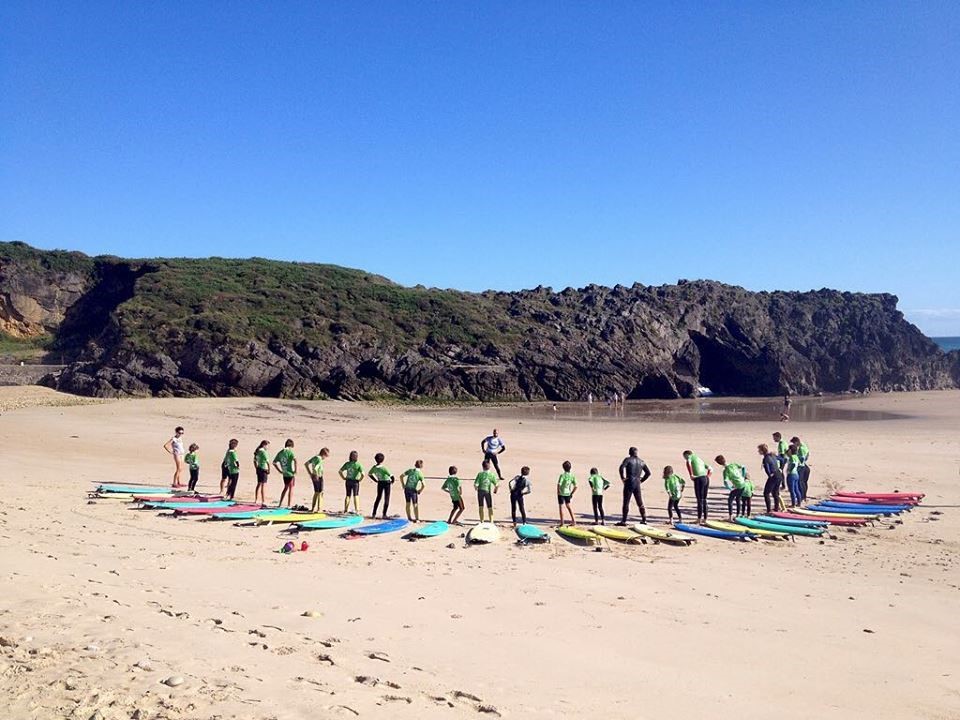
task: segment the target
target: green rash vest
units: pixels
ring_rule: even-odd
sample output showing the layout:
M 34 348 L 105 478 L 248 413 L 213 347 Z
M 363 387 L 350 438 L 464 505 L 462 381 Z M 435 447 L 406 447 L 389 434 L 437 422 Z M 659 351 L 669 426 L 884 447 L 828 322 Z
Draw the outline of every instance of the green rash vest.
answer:
M 226 466 L 229 475 L 231 475 L 239 473 L 240 465 L 238 454 L 235 449 L 229 449 L 225 455 L 222 464 Z
M 446 479 L 440 489 L 449 493 L 451 500 L 458 501 L 462 498 L 461 491 L 461 482 L 459 478 L 451 475 Z
M 803 463 L 798 455 L 788 455 L 786 463 L 783 472 L 787 475 L 798 473 Z
M 363 466 L 357 461 L 349 461 L 341 465 L 340 472 L 344 474 L 348 480 L 355 481 L 360 481 L 363 476 Z
M 422 472 L 419 468 L 410 468 L 403 472 L 404 484 L 404 488 L 408 490 L 415 491 L 422 487 L 424 479 L 424 476 Z
M 678 500 L 681 498 L 683 490 L 685 486 L 685 480 L 677 474 L 673 474 L 664 479 L 665 490 L 671 498 Z
M 607 485 L 606 480 L 599 474 L 593 474 L 589 476 L 588 482 L 594 496 L 602 496 L 605 488 Z
M 695 454 L 691 454 L 688 459 L 693 477 L 703 477 L 708 475 L 709 465 L 704 462 L 701 458 Z
M 565 497 L 570 497 L 576 488 L 576 479 L 573 473 L 565 472 L 558 477 L 558 495 Z
M 737 489 L 743 489 L 744 475 L 743 467 L 736 463 L 731 462 L 726 465 L 723 472 L 723 479 L 725 486 Z
M 258 448 L 255 452 L 254 459 L 255 467 L 260 470 L 268 470 L 270 466 L 269 459 L 267 452 L 264 448 Z
M 184 462 L 192 469 L 199 469 L 199 462 L 197 454 L 198 453 L 193 452 L 187 453 L 184 458 Z
M 789 448 L 789 444 L 784 440 L 779 440 L 777 446 L 777 454 L 781 456 L 786 456 Z
M 809 447 L 805 444 L 801 443 L 799 447 L 799 453 L 802 464 L 806 465 L 809 455 Z
M 748 479 L 744 479 L 743 484 L 741 491 L 741 498 L 752 498 L 754 491 L 754 486 L 752 482 Z
M 485 492 L 490 492 L 492 489 L 497 487 L 499 480 L 496 474 L 489 471 L 482 471 L 475 477 L 475 487 L 478 491 Z
M 294 470 L 295 454 L 291 448 L 284 448 L 277 453 L 274 459 L 274 462 L 279 464 L 282 474 L 285 478 L 292 477 L 296 474 Z
M 305 466 L 308 470 L 312 469 L 314 473 L 317 477 L 323 477 L 323 458 L 318 454 L 306 460 Z
M 381 464 L 373 466 L 370 470 L 370 474 L 373 475 L 378 483 L 388 483 L 392 481 L 393 473 L 385 466 Z

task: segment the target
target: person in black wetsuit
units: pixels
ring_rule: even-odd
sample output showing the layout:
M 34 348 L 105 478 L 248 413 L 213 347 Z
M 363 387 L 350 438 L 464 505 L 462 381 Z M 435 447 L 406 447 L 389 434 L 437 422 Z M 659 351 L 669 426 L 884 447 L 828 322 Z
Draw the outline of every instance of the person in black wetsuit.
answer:
M 643 460 L 638 457 L 638 451 L 636 447 L 630 447 L 628 456 L 622 462 L 619 469 L 620 478 L 623 484 L 623 495 L 622 520 L 616 525 L 625 526 L 629 511 L 631 498 L 635 500 L 638 506 L 642 522 L 646 524 L 646 515 L 641 492 L 641 484 L 647 480 L 652 473 Z
M 515 476 L 509 483 L 511 510 L 513 524 L 517 525 L 517 510 L 520 510 L 522 524 L 527 524 L 527 517 L 525 512 L 524 495 L 531 493 L 531 486 L 529 478 L 530 470 L 529 466 L 523 466 L 519 475 Z
M 785 481 L 778 456 L 770 451 L 766 444 L 760 444 L 757 448 L 759 454 L 763 457 L 762 465 L 766 480 L 763 491 L 766 509 L 767 513 L 783 509 L 783 505 L 779 495 L 780 489 Z

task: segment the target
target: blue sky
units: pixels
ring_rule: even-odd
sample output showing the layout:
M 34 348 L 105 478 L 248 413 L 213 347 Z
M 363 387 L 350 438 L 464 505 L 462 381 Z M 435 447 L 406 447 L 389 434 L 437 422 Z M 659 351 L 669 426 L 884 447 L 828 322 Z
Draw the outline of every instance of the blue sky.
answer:
M 896 293 L 902 309 L 929 334 L 960 334 L 960 2 L 735 3 L 553 2 L 203 2 L 199 3 L 7 2 L 0 5 L 0 239 L 124 256 L 261 256 L 337 263 L 378 272 L 403 283 L 472 289 L 673 282 L 680 278 L 707 277 L 758 289 L 835 288 Z

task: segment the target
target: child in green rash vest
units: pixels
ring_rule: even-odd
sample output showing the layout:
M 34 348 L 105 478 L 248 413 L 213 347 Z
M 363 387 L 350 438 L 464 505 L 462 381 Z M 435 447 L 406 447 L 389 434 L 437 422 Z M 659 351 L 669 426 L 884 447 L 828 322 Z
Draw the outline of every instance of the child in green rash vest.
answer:
M 264 439 L 260 443 L 254 453 L 254 462 L 257 482 L 255 490 L 255 503 L 259 503 L 262 507 L 266 505 L 265 494 L 265 490 L 270 470 L 270 463 L 267 448 L 270 444 L 269 441 Z
M 799 437 L 793 436 L 789 442 L 798 448 L 798 455 L 801 463 L 799 471 L 799 487 L 801 500 L 806 500 L 810 472 L 810 468 L 808 463 L 809 453 L 809 447 L 801 441 Z
M 679 504 L 685 485 L 685 480 L 680 476 L 675 474 L 672 466 L 665 466 L 663 470 L 663 476 L 665 489 L 668 495 L 668 522 L 673 522 L 673 513 L 676 512 L 677 518 L 677 522 L 682 522 L 682 517 Z
M 752 509 L 752 497 L 754 493 L 754 486 L 752 481 L 748 477 L 744 477 L 743 484 L 741 491 L 741 517 L 750 517 Z
M 401 476 L 403 484 L 407 519 L 415 523 L 419 522 L 419 508 L 418 503 L 419 493 L 424 489 L 423 460 L 418 459 L 415 463 L 415 466 L 403 472 Z
M 565 506 L 569 517 L 571 526 L 575 526 L 576 522 L 570 506 L 572 498 L 576 491 L 577 487 L 576 478 L 571 472 L 572 464 L 568 461 L 564 461 L 562 467 L 564 472 L 558 477 L 557 489 L 560 523 L 561 528 L 564 524 L 564 520 L 563 511 Z
M 447 492 L 452 503 L 452 508 L 447 523 L 460 525 L 458 518 L 464 512 L 465 506 L 462 495 L 461 484 L 461 480 L 457 477 L 458 469 L 455 465 L 448 468 L 448 476 L 441 487 L 442 491 Z
M 786 463 L 787 457 L 787 452 L 789 445 L 782 437 L 781 432 L 775 432 L 771 435 L 776 445 L 776 453 L 781 469 L 782 470 Z M 785 486 L 783 484 L 781 488 L 782 490 Z
M 188 488 L 189 491 L 194 492 L 198 483 L 199 477 L 199 461 L 197 453 L 199 449 L 199 445 L 194 443 L 189 446 L 189 450 L 184 459 L 185 464 L 189 467 L 190 477 Z
M 591 468 L 588 483 L 591 489 L 592 497 L 592 507 L 595 523 L 605 525 L 605 515 L 603 505 L 603 492 L 610 487 L 610 483 L 598 473 L 598 468 Z
M 368 473 L 368 477 L 376 482 L 377 490 L 377 494 L 370 518 L 375 520 L 381 499 L 383 500 L 383 519 L 387 518 L 391 492 L 391 486 L 395 479 L 394 475 L 384 464 L 385 457 L 383 453 L 378 453 L 374 456 L 375 464 Z
M 284 448 L 278 452 L 274 459 L 273 465 L 282 476 L 284 486 L 278 503 L 278 507 L 282 506 L 285 497 L 289 508 L 292 504 L 292 500 L 295 483 L 295 477 L 297 470 L 297 463 L 294 451 L 294 441 L 291 439 L 286 439 Z
M 237 451 L 238 443 L 238 439 L 230 439 L 227 450 L 222 462 L 223 474 L 227 477 L 221 479 L 220 494 L 224 496 L 228 499 L 233 499 L 238 483 L 240 463 Z
M 323 496 L 324 486 L 323 463 L 325 459 L 329 456 L 329 448 L 323 447 L 318 453 L 306 461 L 305 467 L 311 479 L 314 490 L 311 507 L 311 513 L 319 513 L 323 511 Z
M 749 476 L 746 468 L 740 464 L 726 461 L 723 455 L 717 455 L 715 460 L 723 469 L 723 486 L 730 491 L 728 497 L 728 521 L 732 522 L 734 517 L 734 505 L 736 509 L 736 516 L 742 516 L 742 496 L 744 483 Z
M 362 465 L 358 461 L 358 452 L 355 450 L 350 452 L 348 461 L 342 465 L 339 471 L 339 475 L 345 484 L 345 491 L 346 493 L 343 512 L 347 514 L 351 496 L 353 498 L 354 514 L 360 514 L 359 507 L 359 487 L 364 473 Z
M 708 508 L 707 499 L 712 472 L 712 468 L 691 450 L 685 450 L 683 454 L 688 474 L 693 482 L 697 507 L 697 521 L 700 525 L 706 522 L 708 514 Z
M 494 473 L 490 472 L 491 462 L 485 459 L 482 464 L 482 471 L 478 473 L 475 479 L 475 485 L 478 495 L 479 515 L 481 524 L 484 520 L 484 506 L 486 505 L 489 515 L 489 522 L 493 523 L 493 508 L 492 493 L 495 494 L 498 489 L 499 477 Z

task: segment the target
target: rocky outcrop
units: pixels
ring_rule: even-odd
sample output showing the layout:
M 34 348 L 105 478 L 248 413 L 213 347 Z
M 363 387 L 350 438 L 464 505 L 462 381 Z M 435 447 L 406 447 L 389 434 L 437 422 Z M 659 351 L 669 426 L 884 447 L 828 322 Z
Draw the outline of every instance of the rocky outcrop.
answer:
M 761 395 L 955 387 L 960 381 L 960 353 L 946 355 L 901 316 L 895 296 L 855 294 L 835 291 L 756 293 L 706 280 L 666 286 L 589 287 L 558 292 L 542 287 L 527 291 L 471 294 L 394 286 L 387 281 L 338 268 L 257 261 L 252 281 L 199 288 L 196 278 L 242 275 L 250 268 L 241 261 L 217 261 L 215 276 L 202 261 L 126 261 L 99 257 L 89 267 L 76 298 L 61 310 L 55 341 L 75 359 L 62 373 L 46 377 L 45 384 L 80 394 L 100 396 L 185 395 L 365 398 L 387 396 L 493 400 L 527 399 L 572 400 L 618 392 L 633 398 L 691 397 L 702 384 L 721 394 Z M 282 280 L 269 290 L 248 291 L 250 282 L 267 282 L 272 271 Z
M 85 272 L 72 270 L 64 271 L 41 267 L 30 267 L 0 259 L 0 331 L 15 338 L 31 338 L 55 333 L 63 321 L 67 309 L 83 296 L 89 286 L 89 278 Z

